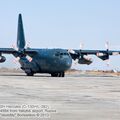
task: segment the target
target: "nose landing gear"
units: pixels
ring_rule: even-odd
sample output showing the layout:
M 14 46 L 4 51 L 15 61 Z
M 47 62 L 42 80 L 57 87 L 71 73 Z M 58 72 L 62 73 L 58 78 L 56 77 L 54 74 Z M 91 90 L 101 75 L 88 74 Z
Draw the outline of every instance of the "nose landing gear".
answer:
M 34 76 L 34 73 L 32 72 L 28 73 L 25 74 L 28 76 Z

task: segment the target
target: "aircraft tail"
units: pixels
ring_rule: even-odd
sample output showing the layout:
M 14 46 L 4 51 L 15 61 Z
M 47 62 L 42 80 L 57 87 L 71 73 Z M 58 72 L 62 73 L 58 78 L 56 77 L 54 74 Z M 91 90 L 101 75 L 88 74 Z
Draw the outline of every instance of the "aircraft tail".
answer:
M 18 24 L 17 37 L 17 43 L 18 51 L 20 51 L 24 50 L 25 46 L 25 42 L 24 31 L 22 19 L 22 15 L 20 14 L 19 13 L 18 20 Z

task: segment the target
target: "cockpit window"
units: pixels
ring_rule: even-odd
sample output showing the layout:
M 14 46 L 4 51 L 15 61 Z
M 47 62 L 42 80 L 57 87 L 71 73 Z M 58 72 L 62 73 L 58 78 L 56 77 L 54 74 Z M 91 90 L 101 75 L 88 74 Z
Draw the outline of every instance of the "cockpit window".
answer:
M 55 56 L 59 56 L 59 53 L 56 53 Z

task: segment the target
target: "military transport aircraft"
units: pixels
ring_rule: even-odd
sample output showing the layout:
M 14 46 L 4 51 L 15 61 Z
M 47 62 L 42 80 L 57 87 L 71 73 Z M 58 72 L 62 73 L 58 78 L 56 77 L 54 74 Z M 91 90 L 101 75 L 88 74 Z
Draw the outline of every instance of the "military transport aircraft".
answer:
M 109 55 L 120 54 L 120 51 L 115 51 L 107 49 L 108 50 L 81 50 L 83 49 L 77 50 L 58 49 L 35 49 L 27 47 L 26 49 L 25 45 L 26 46 L 24 34 L 23 24 L 22 20 L 22 16 L 23 15 L 19 14 L 18 18 L 18 22 L 17 41 L 17 49 L 11 48 L 0 48 L 0 63 L 5 62 L 6 58 L 2 55 L 5 54 L 11 54 L 18 59 L 19 62 L 21 66 L 21 68 L 27 75 L 28 76 L 32 76 L 36 73 L 47 73 L 51 74 L 52 77 L 64 77 L 65 75 L 65 71 L 71 68 L 72 63 L 72 59 L 75 60 L 77 59 L 79 64 L 86 64 L 88 65 L 92 63 L 92 60 L 89 58 L 85 56 L 90 55 L 95 55 L 99 57 L 100 59 L 105 60 L 109 59 Z

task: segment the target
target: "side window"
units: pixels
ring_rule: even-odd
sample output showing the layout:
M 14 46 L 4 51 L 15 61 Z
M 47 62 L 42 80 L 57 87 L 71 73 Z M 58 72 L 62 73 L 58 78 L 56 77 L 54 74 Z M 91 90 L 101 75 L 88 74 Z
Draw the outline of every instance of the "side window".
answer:
M 58 52 L 57 54 L 56 52 L 55 56 L 59 56 Z
M 59 57 L 61 57 L 65 55 L 65 56 L 69 56 L 69 54 L 68 53 L 64 53 L 56 52 L 55 55 L 57 57 L 61 56 Z
M 60 55 L 60 53 L 58 52 L 54 54 L 56 55 L 54 56 L 59 57 Z
M 61 56 L 65 55 L 63 54 L 65 53 L 60 53 Z

